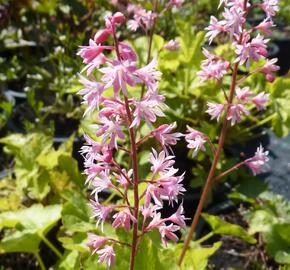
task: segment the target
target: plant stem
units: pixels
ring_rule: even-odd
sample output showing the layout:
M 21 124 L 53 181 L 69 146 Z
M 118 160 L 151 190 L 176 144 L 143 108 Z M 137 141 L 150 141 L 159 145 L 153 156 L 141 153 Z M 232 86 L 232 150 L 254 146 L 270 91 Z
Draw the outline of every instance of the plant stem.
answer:
M 133 232 L 131 248 L 130 265 L 130 270 L 134 270 L 135 264 L 135 259 L 137 251 L 138 229 L 139 204 L 138 183 L 138 169 L 137 148 L 135 132 L 134 128 L 130 127 L 132 123 L 132 116 L 128 98 L 125 94 L 124 96 L 124 100 L 126 112 L 128 120 L 128 126 L 130 138 L 131 150 L 132 165 L 133 173 L 133 181 L 134 203 L 134 214 L 133 214 L 137 222 L 133 224 Z M 113 35 L 115 46 L 117 57 L 119 61 L 123 60 L 121 59 L 119 50 L 118 41 L 114 27 L 113 28 Z
M 151 58 L 151 54 L 153 39 L 156 23 L 156 17 L 153 22 L 153 24 L 150 32 L 149 43 L 147 59 L 147 64 L 149 63 Z M 156 13 L 158 5 L 158 0 L 155 0 L 154 3 L 153 12 Z
M 61 258 L 62 256 L 61 252 L 44 236 L 42 235 L 40 235 L 40 237 L 45 244 L 56 254 L 58 258 Z
M 37 252 L 33 255 L 35 255 L 41 269 L 42 270 L 46 270 L 46 268 L 43 261 L 38 252 Z
M 139 204 L 138 183 L 138 165 L 137 152 L 137 148 L 135 134 L 134 128 L 130 128 L 131 122 L 132 124 L 132 119 L 131 110 L 130 110 L 128 98 L 126 96 L 124 97 L 125 101 L 126 112 L 128 117 L 129 123 L 129 132 L 130 136 L 131 152 L 132 158 L 133 180 L 134 202 L 134 217 L 138 221 L 134 223 L 133 228 L 133 232 L 132 243 L 130 261 L 130 270 L 134 270 L 135 260 L 136 255 L 137 251 L 138 230 L 138 226 Z
M 223 172 L 216 177 L 215 176 L 214 181 L 217 181 L 231 173 L 236 170 L 237 170 L 245 164 L 246 164 L 246 162 L 250 159 L 246 159 L 248 160 L 245 160 L 235 165 L 229 169 Z
M 190 228 L 189 232 L 187 236 L 178 262 L 179 266 L 180 266 L 183 260 L 197 225 L 200 218 L 201 213 L 207 198 L 208 193 L 210 190 L 214 177 L 218 161 L 223 147 L 227 132 L 229 120 L 228 122 L 227 118 L 228 112 L 231 104 L 232 104 L 234 97 L 235 90 L 237 81 L 237 75 L 239 63 L 238 61 L 234 66 L 231 84 L 230 88 L 230 92 L 227 105 L 226 107 L 225 116 L 218 143 L 217 149 L 215 153 L 213 161 L 203 191 L 196 211 Z M 242 42 L 243 35 L 241 32 L 238 43 Z M 247 4 L 247 0 L 244 0 L 244 10 L 246 10 Z M 242 28 L 244 30 L 244 24 Z
M 207 240 L 213 236 L 214 236 L 214 232 L 211 232 L 205 235 L 205 236 L 201 238 L 197 241 L 195 241 L 196 244 L 200 244 Z
M 150 33 L 149 40 L 148 51 L 146 64 L 147 63 L 148 65 L 151 59 L 151 53 L 153 41 L 153 39 L 156 23 L 157 18 L 155 18 L 153 22 L 152 29 L 151 27 Z M 156 13 L 158 5 L 158 0 L 155 0 L 154 3 L 153 12 Z M 145 84 L 142 85 L 141 94 L 141 100 L 144 94 L 145 88 Z

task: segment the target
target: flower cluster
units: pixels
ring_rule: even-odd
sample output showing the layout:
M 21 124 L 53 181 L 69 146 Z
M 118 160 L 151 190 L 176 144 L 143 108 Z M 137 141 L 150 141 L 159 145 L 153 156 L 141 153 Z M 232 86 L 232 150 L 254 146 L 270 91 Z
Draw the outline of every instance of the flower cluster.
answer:
M 202 51 L 206 58 L 202 63 L 201 70 L 198 74 L 203 81 L 211 80 L 215 80 L 220 88 L 225 99 L 224 103 L 207 102 L 207 112 L 212 118 L 218 121 L 223 118 L 222 125 L 216 149 L 208 136 L 200 132 L 188 127 L 188 132 L 185 137 L 188 144 L 188 148 L 192 149 L 195 155 L 199 150 L 205 151 L 205 143 L 209 143 L 213 157 L 211 165 L 202 194 L 200 199 L 188 234 L 184 243 L 178 263 L 181 265 L 184 259 L 200 217 L 204 205 L 212 184 L 218 180 L 226 176 L 244 165 L 248 166 L 254 175 L 263 172 L 269 159 L 267 150 L 266 152 L 261 145 L 253 157 L 238 163 L 216 176 L 217 167 L 227 135 L 229 124 L 234 125 L 241 122 L 242 115 L 250 115 L 249 107 L 255 106 L 257 111 L 264 110 L 269 98 L 269 94 L 262 92 L 254 94 L 247 85 L 243 85 L 247 78 L 256 73 L 261 73 L 266 75 L 266 79 L 271 82 L 274 80 L 273 73 L 279 69 L 275 64 L 277 59 L 270 60 L 266 59 L 268 53 L 267 48 L 268 40 L 262 34 L 271 34 L 270 28 L 273 26 L 272 18 L 278 9 L 278 0 L 261 0 L 262 3 L 258 4 L 254 1 L 244 0 L 220 0 L 219 7 L 224 5 L 224 9 L 221 20 L 211 16 L 206 36 L 209 41 L 209 46 L 219 35 L 224 35 L 223 40 L 227 39 L 232 49 L 233 59 L 225 59 L 219 55 L 215 55 L 207 50 Z M 265 13 L 266 18 L 256 26 L 248 27 L 247 16 L 251 9 L 258 8 L 262 9 Z M 247 71 L 252 61 L 257 62 L 263 61 L 265 64 L 246 74 L 240 71 L 240 66 L 244 65 Z M 228 90 L 224 88 L 223 77 L 230 74 L 230 86 Z M 247 106 L 250 102 L 252 106 Z
M 221 0 L 220 5 L 224 4 L 223 20 L 219 20 L 213 16 L 210 18 L 210 25 L 206 28 L 207 32 L 206 37 L 208 37 L 210 43 L 220 34 L 227 34 L 231 40 L 236 57 L 232 64 L 218 56 L 204 49 L 204 54 L 207 58 L 202 62 L 201 71 L 197 73 L 203 81 L 211 79 L 221 81 L 223 77 L 236 67 L 236 72 L 239 65 L 245 65 L 247 69 L 252 61 L 258 61 L 262 59 L 267 62 L 251 73 L 264 73 L 268 81 L 272 82 L 275 79 L 273 73 L 280 68 L 276 65 L 277 59 L 273 59 L 269 60 L 266 58 L 268 53 L 267 48 L 268 40 L 262 34 L 271 35 L 270 27 L 274 26 L 272 19 L 278 9 L 277 0 L 264 0 L 260 5 L 251 5 L 249 1 L 241 0 Z M 227 110 L 226 119 L 231 121 L 232 125 L 240 122 L 242 115 L 249 115 L 250 113 L 246 107 L 250 103 L 254 104 L 258 111 L 264 110 L 268 101 L 269 95 L 264 92 L 254 95 L 247 86 L 240 88 L 239 84 L 245 80 L 241 79 L 235 86 L 235 92 L 230 104 L 220 104 L 209 102 L 207 113 L 212 117 L 210 118 L 219 120 Z M 260 8 L 265 12 L 266 18 L 256 26 L 246 29 L 247 14 L 253 8 Z
M 233 52 L 237 56 L 231 61 L 227 60 L 220 56 L 214 54 L 203 48 L 203 53 L 206 58 L 202 63 L 201 70 L 197 73 L 202 81 L 213 80 L 218 81 L 222 86 L 222 80 L 225 75 L 232 75 L 232 81 L 231 88 L 229 92 L 222 90 L 227 102 L 221 103 L 208 102 L 206 112 L 210 115 L 211 119 L 215 119 L 218 121 L 223 117 L 233 125 L 242 121 L 242 116 L 251 114 L 249 108 L 255 107 L 257 111 L 265 110 L 269 99 L 269 94 L 264 91 L 255 94 L 247 85 L 240 85 L 245 82 L 247 77 L 253 74 L 260 73 L 265 74 L 267 80 L 271 82 L 275 79 L 273 73 L 280 69 L 276 64 L 277 59 L 267 59 L 267 44 L 269 40 L 262 35 L 271 35 L 270 28 L 274 26 L 272 18 L 276 13 L 278 9 L 278 0 L 264 0 L 259 4 L 252 4 L 246 0 L 220 0 L 220 6 L 224 5 L 223 17 L 220 21 L 215 16 L 210 17 L 210 25 L 206 28 L 207 32 L 206 36 L 210 43 L 221 34 L 228 35 L 228 39 L 231 43 L 233 47 Z M 206 135 L 189 127 L 188 128 L 188 133 L 185 137 L 188 144 L 188 148 L 193 149 L 194 156 L 200 150 L 205 152 L 205 143 L 210 141 Z M 264 152 L 263 148 L 259 147 L 254 157 L 246 160 L 243 164 L 247 164 L 255 176 L 262 171 L 268 161 L 268 152 Z M 247 28 L 247 14 L 254 8 L 261 8 L 265 13 L 265 18 L 258 25 Z M 256 69 L 238 80 L 238 75 L 239 66 L 244 65 L 247 69 L 252 61 L 257 62 L 261 60 L 265 63 Z
M 264 150 L 262 146 L 261 146 L 259 147 L 258 147 L 256 152 L 254 156 L 251 158 L 247 159 L 245 163 L 251 170 L 254 175 L 264 172 L 267 166 L 267 163 L 269 160 L 268 156 L 269 152 Z
M 117 25 L 125 22 L 125 17 L 119 12 L 105 18 L 106 27 L 98 32 L 88 46 L 82 46 L 78 53 L 86 65 L 84 69 L 90 79 L 81 76 L 80 81 L 85 87 L 79 91 L 87 108 L 85 115 L 97 110 L 97 125 L 96 140 L 85 134 L 86 143 L 82 148 L 81 152 L 85 159 L 84 163 L 85 167 L 86 183 L 93 196 L 90 203 L 93 215 L 97 222 L 103 226 L 104 222 L 111 221 L 114 228 L 122 228 L 128 232 L 133 228 L 132 244 L 126 243 L 135 253 L 142 236 L 146 233 L 153 230 L 159 230 L 163 244 L 170 240 L 178 240 L 175 232 L 185 225 L 182 205 L 180 205 L 176 213 L 167 218 L 162 218 L 160 213 L 165 201 L 172 205 L 177 202 L 179 197 L 185 190 L 182 183 L 183 175 L 177 175 L 178 169 L 174 168 L 174 157 L 170 147 L 176 144 L 182 134 L 174 131 L 176 124 L 164 124 L 156 128 L 152 128 L 158 117 L 165 116 L 163 111 L 166 106 L 164 102 L 165 98 L 158 93 L 158 82 L 162 74 L 157 70 L 157 62 L 154 58 L 148 65 L 138 69 L 138 59 L 133 49 L 127 44 L 118 41 L 116 30 Z M 93 234 L 89 234 L 89 245 L 95 254 L 99 254 L 99 263 L 106 263 L 108 267 L 115 262 L 114 244 L 123 244 L 119 240 Z M 138 179 L 138 147 L 149 138 L 156 138 L 163 150 L 159 153 L 153 148 L 149 160 L 151 167 L 149 174 L 149 179 Z M 113 189 L 120 197 L 120 201 L 114 205 L 102 205 L 100 199 L 100 192 Z M 134 17 L 137 22 L 149 26 L 151 14 L 139 10 Z M 117 151 L 125 151 L 128 155 L 128 167 L 118 163 L 114 157 Z M 128 87 L 140 87 L 145 84 L 146 91 L 141 98 L 131 95 Z M 145 123 L 151 130 L 145 137 L 138 133 L 139 127 Z M 100 81 L 93 80 L 92 70 L 97 70 L 101 73 Z M 139 195 L 139 183 L 146 184 L 146 190 Z M 114 51 L 115 58 L 109 58 L 108 54 L 103 54 L 104 50 Z M 114 41 L 114 46 L 104 44 L 111 35 Z M 132 189 L 134 194 L 134 202 L 128 198 L 128 193 Z M 109 89 L 113 89 L 113 95 L 110 95 Z M 142 229 L 140 233 L 138 232 L 139 224 Z
M 135 31 L 139 28 L 140 28 L 146 32 L 150 29 L 151 29 L 153 25 L 156 18 L 157 18 L 157 14 L 151 11 L 147 11 L 142 7 L 139 5 L 129 4 L 127 8 L 128 13 L 133 13 L 133 19 L 132 19 L 128 21 L 128 28 L 133 31 Z

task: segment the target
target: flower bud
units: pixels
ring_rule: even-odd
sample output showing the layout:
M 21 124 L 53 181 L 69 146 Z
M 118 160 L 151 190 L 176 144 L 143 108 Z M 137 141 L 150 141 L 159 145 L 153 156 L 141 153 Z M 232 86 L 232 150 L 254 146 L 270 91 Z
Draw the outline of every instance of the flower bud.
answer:
M 119 24 L 125 22 L 125 20 L 126 20 L 124 15 L 120 12 L 116 12 L 113 16 L 113 19 L 115 23 Z
M 107 40 L 111 33 L 110 30 L 106 29 L 103 29 L 99 31 L 95 34 L 94 39 L 94 40 L 97 44 L 105 42 Z

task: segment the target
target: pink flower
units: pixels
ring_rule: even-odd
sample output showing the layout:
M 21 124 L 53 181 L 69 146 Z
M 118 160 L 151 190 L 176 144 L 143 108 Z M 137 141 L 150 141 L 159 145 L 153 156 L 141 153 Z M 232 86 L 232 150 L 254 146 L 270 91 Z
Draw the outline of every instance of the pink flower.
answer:
M 246 110 L 242 104 L 234 104 L 230 105 L 227 117 L 227 120 L 231 120 L 231 125 L 233 125 L 237 122 L 239 123 L 241 120 L 241 114 L 243 113 L 247 115 L 248 115 L 251 113 L 247 110 Z
M 98 137 L 103 136 L 102 139 L 102 144 L 105 144 L 108 140 L 110 141 L 109 146 L 112 148 L 118 149 L 117 140 L 118 138 L 123 139 L 125 139 L 125 135 L 122 130 L 121 125 L 121 121 L 119 117 L 117 115 L 116 119 L 109 119 L 105 117 L 98 119 L 100 123 L 99 128 L 96 134 Z
M 155 217 L 153 216 L 157 213 L 155 212 L 160 209 L 160 207 L 156 205 L 152 205 L 153 204 L 146 206 L 145 204 L 143 208 L 142 206 L 142 214 L 144 218 L 144 221 L 148 219 L 150 217 Z
M 93 185 L 93 189 L 92 194 L 95 194 L 96 201 L 98 201 L 98 193 L 104 190 L 105 189 L 112 188 L 113 186 L 113 185 L 110 179 L 109 170 L 105 170 L 105 171 L 100 172 L 98 176 L 96 176 L 91 182 L 92 187 Z
M 234 7 L 236 9 L 243 9 L 244 4 L 244 0 L 220 0 L 219 7 L 220 7 L 224 2 L 225 6 L 230 7 Z M 250 7 L 250 3 L 248 1 L 247 6 L 248 7 Z
M 94 40 L 90 39 L 89 44 L 88 46 L 83 46 L 79 47 L 82 48 L 78 51 L 77 55 L 80 55 L 83 59 L 83 63 L 87 64 L 91 62 L 95 59 L 105 50 L 112 50 L 113 47 L 111 46 L 102 46 L 97 44 Z
M 126 19 L 123 13 L 119 12 L 117 12 L 113 15 L 113 19 L 116 24 L 120 24 L 126 21 Z
M 162 147 L 166 148 L 167 146 L 172 145 L 176 145 L 178 140 L 184 135 L 181 133 L 175 132 L 177 133 L 172 133 L 172 132 L 176 127 L 176 122 L 172 123 L 174 124 L 167 125 L 169 124 L 164 124 L 160 126 L 156 129 L 151 132 L 152 135 L 161 143 Z
M 99 111 L 99 117 L 100 119 L 104 118 L 113 119 L 113 118 L 117 119 L 117 118 L 121 119 L 125 117 L 126 117 L 126 112 L 125 108 L 123 104 L 116 101 L 114 100 L 106 99 L 101 103 L 105 106 L 100 110 Z
M 91 248 L 93 249 L 93 254 L 97 252 L 101 247 L 105 245 L 109 238 L 100 236 L 90 233 L 88 233 L 88 240 L 87 245 Z
M 108 268 L 115 263 L 115 256 L 116 256 L 112 246 L 110 246 L 106 245 L 103 249 L 99 250 L 96 252 L 99 256 L 99 258 L 98 262 L 102 264 L 106 262 Z
M 252 101 L 256 106 L 257 110 L 264 110 L 266 106 L 266 103 L 268 103 L 269 97 L 270 94 L 266 94 L 265 92 L 262 92 L 260 93 L 252 99 Z
M 126 209 L 117 213 L 113 216 L 114 220 L 114 221 L 112 224 L 113 228 L 124 227 L 124 228 L 127 232 L 130 231 L 131 226 L 131 222 L 136 223 L 137 221 L 135 217 L 130 213 L 129 209 Z
M 153 26 L 154 22 L 157 17 L 157 14 L 151 11 L 147 11 L 141 7 L 139 6 L 134 6 L 134 9 L 131 10 L 134 12 L 134 17 L 133 15 L 134 20 L 130 20 L 128 23 L 128 26 L 130 30 L 136 31 L 138 27 L 140 27 L 144 30 L 148 30 Z
M 208 31 L 205 37 L 209 39 L 209 44 L 211 44 L 214 38 L 220 33 L 225 31 L 225 29 L 224 25 L 225 25 L 224 21 L 218 21 L 218 19 L 216 17 L 212 16 L 210 18 L 210 22 L 209 26 L 204 29 Z
M 127 24 L 129 30 L 130 30 L 134 32 L 139 28 L 139 23 L 135 20 L 129 20 Z
M 149 184 L 147 187 L 145 195 L 145 207 L 149 207 L 150 203 L 151 203 L 151 199 L 153 199 L 156 206 L 161 208 L 163 205 L 163 203 L 161 197 L 161 189 L 158 185 L 154 184 Z
M 263 20 L 260 24 L 255 27 L 255 29 L 256 29 L 268 35 L 272 35 L 272 30 L 271 32 L 270 28 L 276 25 L 273 24 L 273 21 L 269 18 L 267 18 Z
M 226 74 L 229 67 L 230 67 L 230 63 L 227 61 L 223 61 L 218 57 L 210 53 L 205 49 L 203 49 L 203 54 L 208 58 L 202 62 L 201 68 L 203 69 L 196 74 L 201 77 L 203 81 L 210 79 L 214 79 L 219 80 Z
M 174 40 L 170 40 L 169 42 L 164 45 L 164 48 L 169 51 L 176 51 L 180 49 L 180 43 L 178 41 Z
M 118 174 L 115 174 L 116 179 L 119 184 L 125 189 L 127 189 L 130 183 L 129 180 L 132 181 L 133 170 L 131 168 L 128 172 L 124 169 L 122 169 L 122 173 Z
M 180 8 L 184 2 L 184 0 L 169 0 L 169 5 L 174 6 L 178 8 Z
M 186 226 L 185 219 L 186 219 L 184 215 L 184 209 L 182 204 L 180 204 L 180 205 L 175 213 L 168 218 L 166 219 L 178 225 L 183 228 L 187 227 Z
M 216 119 L 217 119 L 218 122 L 224 110 L 224 106 L 225 106 L 224 104 L 220 104 L 207 102 L 208 109 L 205 111 L 211 116 L 211 120 Z
M 113 211 L 114 207 L 112 206 L 104 206 L 97 202 L 98 201 L 92 201 L 92 199 L 89 205 L 91 208 L 93 213 L 92 218 L 96 218 L 97 219 L 97 223 L 96 226 L 98 227 L 99 222 L 101 222 L 101 227 L 103 231 L 103 224 L 104 222 L 112 211 Z
M 85 110 L 84 115 L 89 114 L 94 111 L 95 108 L 99 109 L 99 105 L 102 100 L 103 100 L 102 95 L 102 94 L 104 90 L 104 85 L 98 82 L 92 81 L 91 81 L 80 75 L 80 82 L 86 87 L 82 89 L 77 93 L 83 96 L 83 103 L 87 105 L 87 109 Z
M 260 70 L 262 73 L 266 74 L 266 79 L 271 82 L 273 82 L 275 78 L 273 74 L 273 72 L 279 71 L 280 67 L 274 64 L 279 60 L 276 58 L 273 59 L 269 60 L 267 58 L 266 62 L 267 61 L 264 65 Z
M 185 139 L 188 143 L 187 147 L 191 149 L 194 149 L 193 155 L 196 155 L 199 150 L 205 151 L 206 150 L 204 145 L 206 142 L 205 136 L 201 132 L 197 131 L 192 128 L 188 126 L 187 127 L 187 132 L 188 132 L 185 137 Z
M 103 53 L 100 53 L 97 57 L 87 64 L 81 71 L 82 74 L 85 70 L 87 75 L 87 76 L 91 75 L 91 74 L 94 70 L 99 68 L 102 65 L 106 63 L 108 59 L 107 59 Z
M 267 151 L 264 152 L 264 150 L 262 146 L 261 146 L 259 147 L 258 147 L 254 157 L 250 158 L 246 163 L 246 164 L 251 170 L 254 175 L 264 172 L 265 166 L 269 160 L 268 156 L 269 152 Z
M 268 52 L 267 51 L 267 47 L 266 43 L 270 40 L 266 39 L 264 39 L 264 37 L 259 34 L 254 38 L 250 41 L 250 37 L 248 33 L 247 35 L 245 35 L 243 39 L 242 44 L 236 44 L 236 48 L 235 52 L 236 52 L 238 56 L 235 62 L 239 62 L 242 64 L 246 62 L 250 59 L 257 61 L 266 56 Z
M 167 241 L 168 239 L 174 241 L 178 241 L 178 237 L 173 233 L 175 232 L 181 229 L 179 228 L 181 227 L 171 224 L 167 226 L 165 225 L 163 225 L 159 227 L 159 231 L 161 235 L 161 238 L 162 242 L 165 246 L 167 245 Z
M 94 156 L 98 154 L 98 153 L 102 151 L 103 147 L 103 145 L 97 142 L 96 142 L 86 134 L 85 133 L 84 138 L 86 142 L 86 145 L 83 145 L 81 149 L 80 153 L 85 155 L 86 159 L 94 159 Z
M 264 0 L 262 4 L 260 5 L 262 9 L 263 9 L 267 16 L 268 17 L 276 16 L 275 15 L 276 13 L 279 9 L 278 4 L 278 0 Z
M 156 150 L 154 149 L 152 149 L 152 153 L 150 153 L 149 161 L 152 165 L 151 170 L 153 173 L 154 174 L 160 173 L 160 172 L 168 170 L 175 162 L 174 161 L 174 156 L 168 155 L 166 155 L 165 151 L 162 151 L 158 154 Z
M 106 89 L 112 86 L 113 86 L 115 98 L 117 96 L 120 89 L 122 89 L 124 95 L 127 96 L 128 94 L 127 88 L 127 84 L 133 87 L 133 86 L 137 85 L 135 84 L 140 81 L 133 73 L 136 69 L 134 65 L 132 65 L 129 61 L 121 62 L 120 62 L 116 60 L 114 62 L 108 63 L 109 67 L 100 68 L 99 71 L 103 73 L 102 80 L 105 84 L 104 88 Z
M 108 29 L 102 29 L 100 30 L 96 33 L 94 37 L 94 41 L 98 44 L 105 42 L 111 34 L 112 32 Z
M 144 119 L 148 126 L 151 126 L 151 123 L 153 123 L 157 120 L 157 116 L 159 117 L 163 117 L 166 115 L 162 112 L 166 107 L 167 106 L 163 103 L 164 102 L 159 100 L 160 96 L 152 95 L 149 93 L 141 100 L 133 100 L 133 104 L 135 107 L 135 109 L 133 113 L 134 119 L 132 122 L 131 127 L 137 126 L 138 127 L 140 125 L 141 119 Z
M 120 12 L 116 12 L 115 14 L 107 16 L 105 18 L 106 29 L 107 29 L 112 32 L 113 32 L 117 24 L 121 24 L 121 23 L 125 22 L 126 19 L 124 15 Z
M 183 194 L 184 191 L 186 191 L 181 183 L 182 182 L 184 177 L 184 172 L 183 174 L 179 176 L 175 176 L 178 170 L 172 167 L 167 170 L 160 173 L 160 176 L 156 183 L 160 185 L 160 187 L 161 187 L 159 191 L 161 195 L 165 197 L 169 200 L 169 205 L 173 205 L 174 200 L 176 203 L 178 200 L 178 195 Z
M 225 31 L 227 31 L 230 35 L 230 37 L 232 37 L 241 33 L 242 29 L 242 26 L 245 22 L 244 12 L 242 8 L 236 7 L 234 6 L 230 8 L 231 9 L 225 8 L 225 12 L 224 10 L 223 15 L 225 19 L 223 23 L 224 25 Z
M 150 231 L 152 230 L 160 227 L 160 225 L 165 225 L 164 219 L 161 219 L 161 213 L 154 212 L 153 218 L 152 220 L 146 228 L 146 231 Z
M 118 44 L 120 56 L 123 61 L 127 61 L 134 67 L 135 63 L 137 62 L 138 58 L 135 52 L 132 47 L 127 44 L 123 43 L 124 42 L 119 42 Z M 135 69 L 133 68 L 132 68 L 133 71 Z
M 241 89 L 241 88 L 238 87 L 236 90 L 236 95 L 239 102 L 243 103 L 247 103 L 249 98 L 253 96 L 253 94 L 250 90 L 249 87 L 245 87 Z
M 157 88 L 157 84 L 160 79 L 162 74 L 161 72 L 157 70 L 157 66 L 158 64 L 156 58 L 153 58 L 151 62 L 147 65 L 140 69 L 136 70 L 135 75 L 146 84 L 149 90 L 153 91 Z

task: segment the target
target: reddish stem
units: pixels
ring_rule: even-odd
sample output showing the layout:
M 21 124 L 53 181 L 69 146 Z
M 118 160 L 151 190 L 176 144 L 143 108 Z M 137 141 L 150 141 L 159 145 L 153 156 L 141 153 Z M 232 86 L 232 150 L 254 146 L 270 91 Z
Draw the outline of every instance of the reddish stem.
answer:
M 151 54 L 153 39 L 156 23 L 157 18 L 152 19 L 154 20 L 153 23 L 152 27 L 150 31 L 149 42 L 147 58 L 146 64 L 147 63 L 148 65 L 151 59 Z M 153 10 L 154 13 L 156 13 L 158 5 L 158 0 L 155 0 Z M 145 88 L 145 84 L 142 85 L 141 94 L 141 100 L 144 94 Z
M 231 173 L 237 170 L 249 161 L 251 159 L 246 159 L 248 160 L 245 160 L 235 165 L 229 169 L 223 172 L 216 177 L 215 176 L 214 181 L 217 181 Z
M 216 169 L 224 143 L 226 137 L 228 126 L 229 121 L 227 119 L 229 109 L 229 105 L 233 102 L 236 85 L 239 62 L 234 65 L 231 84 L 230 89 L 230 94 L 228 100 L 228 105 L 226 108 L 225 116 L 218 143 L 217 149 L 215 153 L 213 161 L 203 191 L 196 211 L 193 220 L 188 234 L 185 241 L 178 263 L 180 265 L 181 265 L 189 246 L 191 240 L 195 231 L 197 225 L 200 218 L 201 213 L 207 198 L 207 196 L 213 182 Z M 243 36 L 241 32 L 239 39 L 239 43 L 241 43 Z M 247 0 L 244 0 L 244 10 L 246 10 Z
M 129 127 L 130 140 L 131 146 L 132 163 L 133 173 L 133 180 L 134 202 L 134 216 L 137 221 L 133 226 L 133 230 L 132 245 L 130 261 L 130 270 L 134 270 L 135 260 L 136 255 L 137 251 L 138 228 L 139 203 L 138 184 L 138 165 L 137 152 L 137 148 L 135 138 L 135 133 L 134 129 Z M 130 126 L 132 122 L 132 118 L 131 111 L 129 105 L 128 99 L 125 95 L 124 100 L 125 98 L 125 105 L 128 118 L 130 124 Z
M 138 169 L 137 148 L 136 141 L 135 132 L 134 128 L 131 128 L 132 118 L 131 109 L 130 109 L 128 97 L 124 95 L 125 107 L 128 120 L 128 126 L 130 138 L 131 150 L 132 163 L 133 175 L 133 180 L 134 202 L 134 214 L 133 214 L 137 222 L 136 221 L 133 225 L 133 232 L 131 248 L 130 265 L 130 270 L 134 270 L 135 266 L 135 259 L 137 251 L 138 229 L 139 204 L 138 183 Z M 118 41 L 116 35 L 114 25 L 113 27 L 113 35 L 116 51 L 117 56 L 119 61 L 123 60 L 121 59 L 118 45 Z

